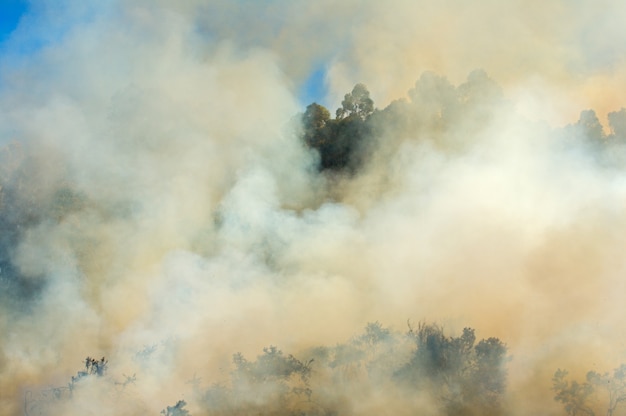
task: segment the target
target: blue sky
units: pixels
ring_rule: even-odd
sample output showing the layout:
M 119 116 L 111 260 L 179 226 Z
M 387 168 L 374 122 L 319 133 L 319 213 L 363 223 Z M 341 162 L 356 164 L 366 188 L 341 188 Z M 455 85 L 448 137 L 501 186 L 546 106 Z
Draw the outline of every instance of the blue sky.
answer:
M 320 66 L 314 70 L 298 91 L 298 97 L 301 103 L 305 106 L 315 102 L 322 105 L 328 105 L 324 102 L 327 91 L 327 87 L 325 83 L 326 70 L 325 66 Z
M 0 0 L 0 43 L 5 41 L 11 33 L 17 26 L 20 18 L 26 10 L 28 5 L 26 0 Z
M 11 34 L 18 26 L 21 18 L 28 9 L 28 4 L 29 0 L 0 0 L 0 51 L 3 43 L 8 40 Z M 326 69 L 324 65 L 320 65 L 313 69 L 310 75 L 300 87 L 297 92 L 299 101 L 305 106 L 313 102 L 326 105 L 324 101 L 327 93 L 327 88 L 325 84 Z M 26 50 L 31 50 L 31 48 L 26 48 Z

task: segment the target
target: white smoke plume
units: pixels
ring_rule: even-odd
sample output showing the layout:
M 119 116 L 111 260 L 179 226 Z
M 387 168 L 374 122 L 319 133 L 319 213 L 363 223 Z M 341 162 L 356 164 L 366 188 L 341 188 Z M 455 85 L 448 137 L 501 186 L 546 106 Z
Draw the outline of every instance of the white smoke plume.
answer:
M 509 348 L 506 414 L 563 414 L 550 389 L 552 373 L 561 366 L 579 377 L 587 370 L 608 371 L 626 360 L 622 330 L 626 184 L 624 148 L 607 114 L 626 105 L 625 30 L 626 7 L 613 1 L 550 0 L 531 7 L 524 1 L 389 1 L 121 1 L 33 0 L 16 31 L 0 48 L 0 414 L 154 414 L 184 398 L 192 414 L 210 414 L 193 390 L 229 382 L 233 352 L 252 358 L 272 344 L 306 362 L 316 347 L 344 344 L 369 322 L 380 321 L 397 333 L 406 331 L 406 320 L 437 322 L 454 335 L 471 325 L 481 337 L 499 337 Z M 377 126 L 377 141 L 360 170 L 352 175 L 319 173 L 317 154 L 302 143 L 297 114 L 305 110 L 297 91 L 313 69 L 323 66 L 331 113 L 357 81 L 367 85 L 378 108 L 416 108 L 420 115 L 452 111 L 443 89 L 427 84 L 435 78 L 472 98 L 444 125 L 431 125 L 410 115 L 394 124 L 384 117 Z M 391 384 L 345 383 L 341 392 L 325 389 L 320 368 L 313 395 L 345 414 L 439 414 L 441 410 L 428 395 L 415 394 L 409 401 Z M 87 357 L 108 359 L 108 385 L 88 377 L 69 401 L 67 388 Z M 601 151 L 579 113 L 593 107 L 603 125 Z M 405 350 L 390 353 L 388 367 L 408 357 Z

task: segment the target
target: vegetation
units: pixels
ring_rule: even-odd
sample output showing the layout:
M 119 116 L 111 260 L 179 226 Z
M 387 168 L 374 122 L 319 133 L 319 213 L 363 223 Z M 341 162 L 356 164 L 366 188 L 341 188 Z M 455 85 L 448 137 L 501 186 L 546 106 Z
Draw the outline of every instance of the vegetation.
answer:
M 396 100 L 383 110 L 376 110 L 367 88 L 363 83 L 356 84 L 352 91 L 345 95 L 340 107 L 335 112 L 337 118 L 331 119 L 329 110 L 316 103 L 310 104 L 301 116 L 303 128 L 302 140 L 311 148 L 319 153 L 319 169 L 322 171 L 354 173 L 364 164 L 377 147 L 380 140 L 387 139 L 391 132 L 395 137 L 416 136 L 424 136 L 437 141 L 440 145 L 447 146 L 454 142 L 453 134 L 456 128 L 475 129 L 488 121 L 492 106 L 502 100 L 502 94 L 499 87 L 482 70 L 471 72 L 466 83 L 455 87 L 444 78 L 429 72 L 423 74 L 409 93 L 410 101 Z
M 189 412 L 185 409 L 184 409 L 187 403 L 183 400 L 179 400 L 174 406 L 167 406 L 167 408 L 166 409 L 161 411 L 161 415 L 168 416 L 185 416 L 189 415 Z
M 302 116 L 303 128 L 304 128 L 303 139 L 308 146 L 318 151 L 320 156 L 320 169 L 340 171 L 344 170 L 353 171 L 361 165 L 365 142 L 370 132 L 369 120 L 374 110 L 374 104 L 365 85 L 357 84 L 350 93 L 346 94 L 341 107 L 337 110 L 335 119 L 330 119 L 330 112 L 324 107 L 316 103 L 310 104 Z
M 438 324 L 422 323 L 401 334 L 375 322 L 366 325 L 363 332 L 344 343 L 332 346 L 322 345 L 288 355 L 276 346 L 265 347 L 255 359 L 239 353 L 233 355 L 229 377 L 202 389 L 197 381 L 190 399 L 192 411 L 199 409 L 207 414 L 221 416 L 248 414 L 265 415 L 327 415 L 354 414 L 353 403 L 358 401 L 364 407 L 376 391 L 391 391 L 403 406 L 417 413 L 422 402 L 414 398 L 423 398 L 443 415 L 500 415 L 506 412 L 508 350 L 505 343 L 493 337 L 478 340 L 473 328 L 464 328 L 460 335 L 449 335 Z M 444 77 L 428 72 L 420 77 L 405 99 L 395 101 L 382 110 L 376 109 L 366 85 L 358 83 L 343 99 L 333 118 L 330 111 L 317 103 L 311 103 L 301 115 L 303 143 L 318 156 L 319 175 L 357 175 L 382 148 L 393 153 L 403 141 L 422 141 L 450 153 L 460 152 L 472 144 L 459 138 L 485 128 L 498 107 L 506 104 L 499 87 L 482 71 L 473 71 L 462 85 L 454 86 Z M 24 275 L 13 263 L 15 248 L 28 230 L 39 225 L 67 221 L 76 213 L 91 210 L 95 218 L 122 215 L 123 207 L 95 208 L 85 195 L 73 189 L 71 184 L 61 183 L 44 193 L 32 185 L 38 182 L 35 163 L 24 157 L 24 161 L 0 173 L 0 226 L 5 232 L 0 235 L 0 288 L 7 299 L 27 299 L 26 292 L 34 298 L 44 279 Z M 609 373 L 588 372 L 584 381 L 569 380 L 567 371 L 557 370 L 552 380 L 554 399 L 562 405 L 566 414 L 594 416 L 602 411 L 611 416 L 623 408 L 626 401 L 626 364 Z M 87 391 L 81 387 L 95 384 L 104 391 L 122 389 L 138 380 L 134 374 L 120 382 L 107 377 L 108 360 L 87 357 L 82 368 L 67 385 L 26 393 L 24 411 L 27 416 L 48 414 L 47 405 L 52 402 L 72 403 Z M 613 145 L 626 145 L 626 108 L 608 114 L 609 132 L 605 132 L 594 110 L 583 110 L 577 122 L 558 131 L 561 136 L 589 144 L 597 155 L 606 156 Z M 158 408 L 164 416 L 190 415 L 185 399 L 171 406 L 160 402 Z M 156 348 L 154 344 L 136 354 L 148 368 Z M 389 158 L 381 163 L 395 163 Z
M 201 389 L 197 378 L 193 395 L 194 406 L 216 416 L 248 414 L 265 415 L 334 415 L 350 413 L 352 395 L 365 397 L 383 388 L 393 390 L 409 405 L 416 394 L 428 397 L 446 415 L 480 415 L 501 413 L 500 402 L 505 393 L 507 352 L 505 344 L 493 337 L 476 342 L 474 329 L 465 328 L 461 336 L 447 336 L 441 326 L 423 323 L 401 334 L 374 322 L 366 325 L 363 332 L 344 343 L 333 346 L 318 346 L 303 352 L 305 360 L 284 353 L 275 346 L 267 347 L 252 361 L 237 352 L 233 356 L 229 382 Z M 71 405 L 71 401 L 80 398 L 81 390 L 76 388 L 81 381 L 89 377 L 101 378 L 107 373 L 108 361 L 103 358 L 98 360 L 87 357 L 85 366 L 70 383 L 71 395 L 40 396 L 37 403 L 26 401 L 26 415 L 44 414 L 49 401 L 62 401 Z M 162 416 L 189 416 L 186 400 L 181 400 L 161 411 Z M 99 389 L 105 391 L 112 380 L 105 380 Z M 135 375 L 127 380 L 134 383 Z
M 508 105 L 499 86 L 482 70 L 475 70 L 468 75 L 466 82 L 457 86 L 452 85 L 445 77 L 429 72 L 422 74 L 408 94 L 408 99 L 395 100 L 382 110 L 376 109 L 366 86 L 360 83 L 355 85 L 352 91 L 346 94 L 333 119 L 329 110 L 317 103 L 310 104 L 301 116 L 303 131 L 301 138 L 305 144 L 319 155 L 319 171 L 354 174 L 365 165 L 383 144 L 393 149 L 405 140 L 427 141 L 433 146 L 452 153 L 461 151 L 473 143 L 464 139 L 486 127 L 499 109 Z M 556 136 L 593 145 L 604 161 L 610 160 L 610 155 L 613 150 L 610 145 L 626 145 L 626 108 L 608 114 L 608 135 L 604 130 L 595 111 L 590 109 L 582 111 L 577 122 L 564 127 Z
M 48 414 L 46 410 L 51 401 L 66 401 L 72 399 L 84 382 L 89 379 L 94 378 L 98 379 L 102 378 L 106 375 L 108 368 L 108 361 L 104 356 L 99 360 L 87 356 L 84 361 L 84 365 L 83 369 L 77 372 L 76 376 L 72 376 L 70 382 L 65 386 L 53 387 L 39 391 L 40 392 L 27 391 L 25 395 L 24 406 L 24 412 L 26 416 Z M 134 381 L 134 376 L 128 378 L 124 385 Z
M 613 374 L 605 373 L 601 374 L 591 370 L 587 374 L 584 382 L 571 381 L 567 380 L 568 372 L 564 370 L 558 369 L 553 376 L 553 389 L 555 393 L 554 399 L 562 404 L 567 414 L 572 416 L 581 415 L 594 416 L 605 407 L 606 416 L 613 416 L 616 411 L 626 400 L 626 363 L 613 370 Z
M 498 338 L 489 338 L 476 343 L 475 330 L 465 327 L 461 336 L 455 337 L 446 336 L 441 328 L 435 325 L 420 324 L 417 330 L 410 329 L 409 333 L 416 345 L 410 360 L 397 372 L 397 376 L 416 388 L 427 388 L 440 396 L 448 414 L 497 414 L 500 410 L 500 399 L 505 392 L 506 382 L 506 371 L 503 364 L 507 359 L 507 347 Z

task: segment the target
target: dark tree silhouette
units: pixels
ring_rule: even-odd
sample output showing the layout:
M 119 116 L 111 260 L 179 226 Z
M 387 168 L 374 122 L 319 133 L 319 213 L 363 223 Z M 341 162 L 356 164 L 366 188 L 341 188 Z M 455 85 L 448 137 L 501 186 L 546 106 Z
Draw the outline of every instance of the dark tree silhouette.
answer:
M 506 389 L 506 371 L 505 367 L 507 348 L 499 339 L 493 337 L 476 343 L 475 330 L 465 327 L 461 336 L 455 337 L 446 336 L 442 328 L 436 325 L 420 323 L 417 329 L 410 328 L 409 335 L 415 342 L 416 347 L 410 361 L 396 373 L 396 377 L 402 382 L 418 388 L 432 391 L 441 398 L 446 414 L 455 415 L 461 414 L 468 415 L 500 414 L 502 412 L 500 400 Z
M 369 92 L 364 84 L 357 84 L 351 93 L 346 94 L 341 107 L 336 111 L 337 119 L 331 119 L 329 111 L 324 107 L 316 103 L 310 104 L 302 116 L 303 140 L 307 146 L 317 151 L 319 155 L 319 170 L 324 171 L 349 171 L 354 172 L 362 163 L 364 159 L 365 148 L 364 144 L 369 136 L 371 130 L 367 121 L 374 111 L 374 104 L 369 96 Z

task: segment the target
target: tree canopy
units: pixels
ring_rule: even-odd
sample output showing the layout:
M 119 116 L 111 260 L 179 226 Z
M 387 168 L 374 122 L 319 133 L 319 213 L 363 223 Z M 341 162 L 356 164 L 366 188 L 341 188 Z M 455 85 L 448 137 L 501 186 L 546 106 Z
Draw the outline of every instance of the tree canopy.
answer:
M 368 118 L 374 112 L 374 103 L 366 86 L 362 83 L 358 83 L 354 87 L 352 91 L 344 96 L 344 99 L 341 104 L 341 107 L 336 110 L 336 119 L 342 119 L 347 117 L 356 116 L 364 120 Z
M 356 84 L 351 93 L 346 94 L 341 106 L 336 112 L 336 118 L 331 120 L 329 110 L 315 102 L 308 106 L 301 118 L 303 129 L 303 140 L 307 146 L 318 152 L 319 156 L 319 170 L 324 171 L 354 171 L 362 162 L 366 142 L 370 132 L 370 127 L 368 121 L 374 110 L 374 103 L 369 96 L 369 92 L 364 84 Z

